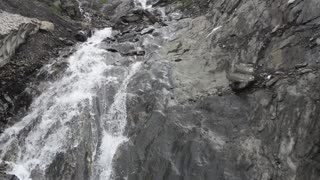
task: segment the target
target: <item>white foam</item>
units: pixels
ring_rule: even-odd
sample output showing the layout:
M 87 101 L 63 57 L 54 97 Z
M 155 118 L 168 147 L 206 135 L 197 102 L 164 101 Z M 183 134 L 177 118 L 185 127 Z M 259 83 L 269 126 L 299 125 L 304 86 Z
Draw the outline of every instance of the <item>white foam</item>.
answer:
M 135 4 L 137 7 L 141 7 L 143 9 L 147 9 L 152 7 L 152 5 L 147 5 L 148 0 L 134 0 Z
M 104 38 L 111 36 L 111 29 L 107 28 L 96 32 L 86 43 L 82 44 L 79 48 L 68 60 L 69 64 L 66 74 L 62 79 L 55 82 L 37 98 L 32 103 L 30 112 L 19 122 L 6 130 L 0 137 L 0 158 L 2 159 L 9 153 L 11 153 L 12 147 L 16 147 L 15 143 L 19 141 L 19 148 L 15 148 L 17 157 L 7 162 L 11 167 L 8 173 L 16 175 L 21 180 L 29 180 L 32 170 L 37 169 L 40 173 L 45 171 L 46 167 L 50 164 L 58 152 L 64 152 L 71 146 L 76 146 L 77 137 L 72 134 L 71 124 L 80 114 L 83 108 L 87 106 L 95 95 L 95 89 L 103 84 L 109 83 L 112 79 L 104 77 L 103 73 L 111 67 L 106 65 L 104 61 L 105 57 L 102 55 L 107 52 L 98 48 L 98 44 L 102 42 Z M 30 126 L 31 130 L 24 130 Z
M 92 180 L 107 180 L 111 178 L 112 172 L 112 163 L 113 157 L 117 150 L 119 146 L 128 139 L 123 135 L 127 121 L 127 117 L 126 98 L 127 94 L 126 92 L 128 84 L 133 75 L 136 73 L 141 65 L 141 62 L 135 62 L 131 67 L 128 74 L 124 80 L 116 95 L 115 96 L 114 101 L 110 108 L 108 112 L 102 116 L 103 135 L 100 149 L 98 151 L 98 157 L 95 166 L 94 170 L 95 170 Z

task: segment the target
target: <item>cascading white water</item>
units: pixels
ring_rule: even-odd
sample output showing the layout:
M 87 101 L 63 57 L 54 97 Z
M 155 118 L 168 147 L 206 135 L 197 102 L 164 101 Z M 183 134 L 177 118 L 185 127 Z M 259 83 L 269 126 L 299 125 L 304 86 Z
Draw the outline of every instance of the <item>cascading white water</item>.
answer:
M 143 9 L 147 9 L 153 7 L 151 5 L 147 5 L 148 0 L 134 0 L 136 6 L 139 7 L 139 6 Z
M 91 15 L 83 9 L 82 4 L 83 4 L 81 0 L 77 0 L 77 1 L 79 5 L 79 7 L 78 7 L 81 14 L 82 16 L 83 14 L 83 16 L 87 22 L 90 22 L 91 20 Z
M 107 37 L 111 36 L 112 29 L 108 28 L 96 32 L 86 43 L 82 44 L 79 48 L 69 59 L 69 66 L 63 78 L 51 84 L 39 97 L 35 99 L 31 106 L 30 111 L 22 120 L 6 130 L 0 137 L 0 159 L 10 166 L 7 173 L 16 175 L 21 180 L 31 180 L 31 174 L 35 170 L 44 176 L 46 169 L 54 159 L 57 153 L 64 152 L 77 146 L 80 141 L 75 132 L 79 131 L 73 128 L 84 122 L 79 122 L 84 111 L 89 110 L 91 115 L 86 121 L 94 121 L 94 110 L 92 102 L 97 92 L 100 87 L 109 83 L 118 83 L 117 77 L 110 76 L 106 77 L 103 73 L 114 67 L 105 63 L 105 50 L 98 48 L 98 45 Z M 100 120 L 103 125 L 103 137 L 97 137 L 102 139 L 101 147 L 95 147 L 98 157 L 93 170 L 95 176 L 105 180 L 109 179 L 112 169 L 112 159 L 119 145 L 125 141 L 123 133 L 126 123 L 126 88 L 130 79 L 135 73 L 141 64 L 137 61 L 129 70 L 118 92 L 115 97 L 115 101 L 105 115 L 102 115 Z
M 120 144 L 121 144 L 128 139 L 123 135 L 125 128 L 127 120 L 126 101 L 126 91 L 128 83 L 131 78 L 137 71 L 141 65 L 140 61 L 132 65 L 131 69 L 120 87 L 117 94 L 115 96 L 114 101 L 110 108 L 108 112 L 101 117 L 102 124 L 101 125 L 103 129 L 103 133 L 101 146 L 98 152 L 98 156 L 97 160 L 95 164 L 94 173 L 92 180 L 106 180 L 110 179 L 112 171 L 112 160 L 114 155 Z
M 9 128 L 0 136 L 1 152 L 1 159 L 6 159 L 5 157 L 16 144 L 19 143 L 16 154 L 18 156 L 11 161 L 10 157 L 7 163 L 12 166 L 12 170 L 8 172 L 15 175 L 21 180 L 26 180 L 30 179 L 30 172 L 36 168 L 44 172 L 46 167 L 52 160 L 55 156 L 57 152 L 62 152 L 66 150 L 68 146 L 77 145 L 68 126 L 71 121 L 80 114 L 82 109 L 89 103 L 94 95 L 94 89 L 102 84 L 112 80 L 103 76 L 103 72 L 109 68 L 111 68 L 104 63 L 103 50 L 96 47 L 104 38 L 111 36 L 111 29 L 108 28 L 97 32 L 69 58 L 69 67 L 64 77 L 60 80 L 54 83 L 33 102 L 31 106 L 31 110 L 28 115 L 23 118 L 20 122 Z M 20 134 L 24 134 L 27 128 L 32 128 L 22 139 Z

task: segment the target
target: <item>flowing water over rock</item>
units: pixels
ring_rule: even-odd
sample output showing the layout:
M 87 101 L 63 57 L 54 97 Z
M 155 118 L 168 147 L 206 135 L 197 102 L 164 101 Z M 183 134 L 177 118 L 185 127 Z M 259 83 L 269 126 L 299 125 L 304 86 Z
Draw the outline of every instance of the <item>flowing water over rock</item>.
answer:
M 134 1 L 136 5 L 137 6 L 142 8 L 143 9 L 151 8 L 152 6 L 148 4 L 148 1 L 146 0 L 134 0 Z
M 80 45 L 68 60 L 69 67 L 60 79 L 50 83 L 40 96 L 35 99 L 29 112 L 21 121 L 5 131 L 0 137 L 1 163 L 0 169 L 16 175 L 23 180 L 174 180 L 178 179 L 189 180 L 245 180 L 252 179 L 319 180 L 319 111 L 319 71 L 318 60 L 320 47 L 318 42 L 320 26 L 319 11 L 311 8 L 320 5 L 317 0 L 288 2 L 288 1 L 267 2 L 262 0 L 244 1 L 208 0 L 188 1 L 128 0 L 109 0 L 105 6 L 106 14 L 114 31 L 107 29 L 96 32 L 88 42 Z
M 92 157 L 87 158 L 97 159 L 94 163 L 94 177 L 91 179 L 108 179 L 111 173 L 112 167 L 112 158 L 118 146 L 126 140 L 123 134 L 126 123 L 126 88 L 130 79 L 139 68 L 141 62 L 134 63 L 128 70 L 124 69 L 124 79 L 122 82 L 120 77 L 105 74 L 110 71 L 115 67 L 112 65 L 107 65 L 105 55 L 106 51 L 97 47 L 105 38 L 110 37 L 112 31 L 109 27 L 95 33 L 86 43 L 82 44 L 79 48 L 69 59 L 69 66 L 63 78 L 51 84 L 32 104 L 30 112 L 21 121 L 5 131 L 0 137 L 1 149 L 1 160 L 10 167 L 7 173 L 16 175 L 20 180 L 41 179 L 45 176 L 47 168 L 53 161 L 58 153 L 66 152 L 71 149 L 78 146 L 81 142 L 80 125 L 83 121 L 89 121 L 92 129 L 85 129 L 85 131 L 90 131 L 94 132 L 101 131 L 102 137 L 92 137 L 90 144 L 93 150 Z M 112 83 L 121 83 L 113 103 L 105 114 L 102 113 L 100 119 L 95 119 L 94 99 L 97 95 L 99 88 Z M 97 126 L 96 121 L 99 121 L 100 127 Z M 80 116 L 87 116 L 85 120 Z
M 114 101 L 107 113 L 102 115 L 101 119 L 102 137 L 101 147 L 98 151 L 98 156 L 94 170 L 94 175 L 92 179 L 97 180 L 101 179 L 102 180 L 109 179 L 112 171 L 112 160 L 115 153 L 117 149 L 120 144 L 128 139 L 123 135 L 127 121 L 126 99 L 127 94 L 126 92 L 129 81 L 139 68 L 142 63 L 138 62 L 133 64 L 130 71 L 122 83 L 119 89 L 117 94 L 115 96 Z

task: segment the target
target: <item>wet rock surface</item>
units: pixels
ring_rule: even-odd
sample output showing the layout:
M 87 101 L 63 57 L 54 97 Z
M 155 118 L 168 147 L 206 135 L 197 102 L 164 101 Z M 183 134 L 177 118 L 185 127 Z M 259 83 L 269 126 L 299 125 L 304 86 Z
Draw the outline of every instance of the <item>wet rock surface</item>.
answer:
M 27 37 L 24 42 L 18 37 L 19 41 L 16 41 L 17 38 L 10 38 L 10 42 L 6 50 L 13 49 L 13 44 L 20 44 L 19 48 L 14 52 L 10 53 L 10 61 L 0 68 L 0 132 L 9 125 L 9 126 L 16 122 L 18 112 L 25 112 L 28 108 L 33 98 L 38 93 L 33 87 L 40 83 L 37 75 L 42 67 L 51 61 L 52 58 L 56 58 L 66 45 L 70 45 L 70 42 L 75 42 L 74 35 L 81 26 L 76 21 L 70 21 L 67 17 L 57 14 L 47 1 L 31 1 L 13 0 L 11 1 L 0 1 L 0 10 L 4 13 L 10 14 L 10 17 L 4 16 L 1 15 L 1 25 L 6 25 L 5 29 L 1 28 L 1 32 L 10 27 L 10 31 L 14 36 L 21 23 L 39 22 L 39 27 L 41 21 L 50 23 L 50 31 L 46 30 L 42 30 L 30 36 L 23 31 L 19 34 L 20 36 L 22 32 L 23 37 Z M 4 35 L 0 36 L 1 42 L 6 36 Z M 5 53 L 6 57 L 8 57 L 9 53 Z M 64 39 L 64 41 L 58 40 L 62 38 Z
M 320 138 L 320 126 L 319 119 L 320 105 L 319 58 L 320 4 L 317 0 L 303 1 L 264 1 L 260 0 L 246 1 L 237 0 L 195 1 L 150 1 L 156 10 L 134 9 L 134 1 L 109 1 L 101 10 L 115 29 L 113 37 L 105 39 L 100 48 L 107 50 L 106 63 L 119 66 L 119 70 L 115 70 L 106 74 L 122 74 L 122 67 L 127 67 L 135 61 L 143 61 L 143 68 L 132 77 L 127 89 L 127 124 L 125 133 L 129 140 L 120 146 L 113 160 L 114 168 L 113 179 L 139 180 L 144 179 L 163 179 L 244 180 L 251 179 L 268 180 L 273 179 L 294 180 L 318 180 L 320 176 Z M 46 172 L 46 178 L 55 179 L 57 175 L 63 179 L 88 179 L 92 173 L 91 156 L 96 142 L 95 138 L 100 132 L 88 132 L 89 126 L 100 126 L 86 121 L 87 115 L 85 111 L 74 128 L 79 130 L 80 145 L 76 148 L 57 155 Z M 97 116 L 102 113 L 101 102 L 105 103 L 104 111 L 108 110 L 114 99 L 118 86 L 113 84 L 99 89 L 99 94 L 94 102 Z M 16 105 L 19 99 L 7 94 L 8 89 L 23 91 L 26 83 L 21 79 L 19 83 L 3 86 L 7 90 L 2 94 L 3 107 L 11 108 Z M 15 57 L 22 57 L 27 49 L 21 49 Z M 12 72 L 1 76 L 9 78 L 15 77 L 16 73 Z M 57 65 L 58 69 L 68 65 L 63 63 L 61 67 Z M 8 114 L 17 112 L 5 110 Z M 34 174 L 35 179 L 42 177 Z M 157 12 L 164 12 L 165 16 Z
M 309 46 L 317 37 L 319 19 L 315 12 L 296 14 L 312 4 L 316 7 L 317 1 L 296 1 L 292 4 L 285 1 L 270 2 L 260 1 L 220 1 L 210 2 L 210 10 L 203 15 L 199 14 L 177 21 L 166 22 L 169 28 L 162 27 L 162 32 L 170 32 L 156 55 L 147 53 L 149 48 L 145 48 L 148 65 L 147 75 L 142 74 L 131 82 L 131 95 L 127 104 L 129 109 L 127 133 L 131 140 L 121 147 L 115 158 L 115 170 L 114 179 L 260 179 L 310 179 L 315 180 L 320 177 L 318 164 L 319 148 L 319 125 L 318 118 L 319 104 L 318 81 L 319 71 L 318 56 L 319 46 Z M 159 28 L 150 33 L 155 37 Z M 168 10 L 169 14 L 174 12 Z

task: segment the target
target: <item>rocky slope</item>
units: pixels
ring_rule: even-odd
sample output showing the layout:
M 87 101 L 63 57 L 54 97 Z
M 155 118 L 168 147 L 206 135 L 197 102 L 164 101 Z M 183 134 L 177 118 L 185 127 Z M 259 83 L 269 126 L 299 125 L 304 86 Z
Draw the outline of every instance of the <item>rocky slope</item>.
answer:
M 137 61 L 143 61 L 143 67 L 132 78 L 127 86 L 127 123 L 125 135 L 130 139 L 119 148 L 113 160 L 114 168 L 113 179 L 162 179 L 245 180 L 249 179 L 270 180 L 318 180 L 320 176 L 320 125 L 319 120 L 320 84 L 319 80 L 320 20 L 320 3 L 316 0 L 302 1 L 275 0 L 271 1 L 256 0 L 246 1 L 210 0 L 187 1 L 171 0 L 148 1 L 154 7 L 150 9 L 140 9 L 130 0 L 110 0 L 105 4 L 99 4 L 95 1 L 87 1 L 87 8 L 93 8 L 98 18 L 93 20 L 93 25 L 103 21 L 114 29 L 113 38 L 108 38 L 99 46 L 107 51 L 106 63 L 118 66 L 120 70 L 115 70 L 106 74 L 122 74 L 122 69 Z M 97 141 L 99 147 L 99 132 L 89 131 L 91 124 L 84 120 L 90 115 L 85 113 L 80 117 L 79 130 L 80 146 L 58 154 L 43 177 L 34 172 L 33 179 L 88 179 L 94 172 L 89 155 L 93 153 L 88 144 Z M 34 63 L 41 66 L 49 60 L 41 60 L 54 45 L 50 43 L 48 47 L 35 54 L 39 39 L 49 36 L 54 39 L 70 33 L 61 27 L 61 33 L 58 26 L 59 34 L 43 32 L 37 35 L 19 49 L 11 62 L 21 62 L 31 70 L 26 74 L 22 67 L 8 64 L 3 67 L 1 94 L 2 101 L 8 101 L 6 97 L 10 93 L 9 98 L 14 100 L 12 106 L 21 108 L 19 95 L 31 80 L 27 78 L 35 69 Z M 107 111 L 115 99 L 117 84 L 99 88 L 95 103 L 95 118 L 100 118 L 102 112 Z M 40 18 L 41 8 L 32 15 L 25 14 L 24 10 L 8 8 L 16 6 L 1 2 L 0 7 L 7 11 L 16 12 L 29 17 Z M 65 23 L 72 29 L 74 24 L 60 20 L 57 16 L 45 16 L 51 21 L 59 25 Z M 4 112 L 14 114 L 19 111 L 16 107 Z M 33 56 L 38 57 L 31 61 L 27 60 Z
M 21 109 L 25 109 L 30 105 L 32 98 L 36 93 L 31 88 L 26 88 L 38 83 L 36 77 L 40 70 L 45 64 L 49 63 L 51 58 L 59 56 L 59 52 L 66 46 L 74 44 L 76 40 L 73 37 L 81 27 L 80 23 L 73 21 L 69 17 L 62 14 L 58 14 L 53 8 L 43 1 L 34 1 L 30 0 L 26 1 L 20 0 L 14 0 L 12 1 L 0 1 L 0 10 L 5 11 L 1 16 L 1 26 L 0 33 L 2 36 L 0 39 L 5 44 L 8 51 L 2 54 L 2 49 L 0 56 L 8 57 L 15 51 L 14 56 L 9 59 L 7 58 L 6 63 L 0 66 L 0 79 L 1 83 L 0 90 L 0 122 L 1 126 L 0 131 L 2 132 L 6 124 L 13 124 L 15 121 L 13 115 L 17 114 Z M 39 24 L 35 23 L 38 27 L 33 35 L 27 36 L 29 34 L 20 26 L 31 20 L 34 22 L 39 22 Z M 53 23 L 54 27 L 53 31 L 42 30 L 38 31 L 41 21 L 48 21 Z M 8 38 L 7 33 L 11 33 L 13 37 L 25 36 L 25 38 Z M 21 36 L 15 36 L 18 26 L 20 28 L 17 34 Z
M 319 71 L 319 13 L 320 3 L 316 1 L 225 1 L 210 1 L 207 9 L 201 6 L 207 2 L 173 2 L 169 5 L 164 2 L 157 4 L 164 7 L 171 21 L 166 22 L 169 36 L 167 42 L 162 44 L 158 54 L 147 54 L 146 58 L 154 75 L 143 75 L 132 82 L 132 93 L 137 95 L 128 101 L 129 114 L 128 134 L 131 140 L 121 148 L 116 160 L 116 172 L 115 179 L 183 179 L 313 179 L 319 179 L 319 123 L 318 119 L 319 105 L 318 81 Z M 179 12 L 183 12 L 181 17 L 174 19 Z M 158 81 L 153 81 L 151 77 L 157 77 Z M 246 78 L 254 76 L 255 81 Z M 150 81 L 145 84 L 140 82 Z

